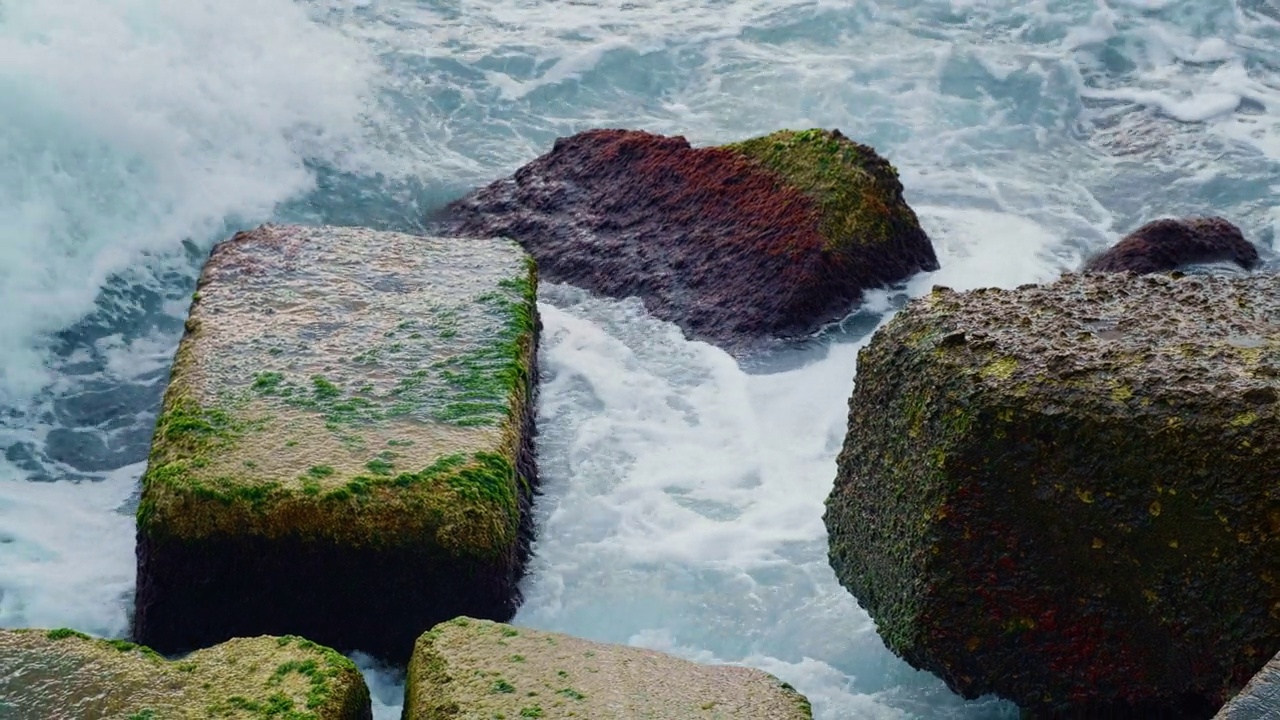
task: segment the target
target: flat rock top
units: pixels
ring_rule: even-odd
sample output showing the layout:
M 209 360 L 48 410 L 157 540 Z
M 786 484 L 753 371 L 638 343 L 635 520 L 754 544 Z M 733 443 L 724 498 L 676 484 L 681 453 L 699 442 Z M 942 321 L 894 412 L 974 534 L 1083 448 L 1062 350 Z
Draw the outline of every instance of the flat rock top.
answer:
M 378 487 L 400 489 L 469 471 L 489 476 L 508 472 L 518 445 L 512 430 L 522 408 L 536 312 L 536 280 L 531 259 L 513 241 L 422 237 L 357 228 L 264 226 L 216 246 L 202 273 L 157 429 L 147 480 L 148 489 L 188 487 L 207 497 L 260 503 L 272 496 L 346 501 Z M 509 489 L 483 487 L 454 488 L 477 499 L 511 500 Z M 209 531 L 194 525 L 209 518 L 182 516 L 189 532 Z
M 296 720 L 363 720 L 370 716 L 368 687 L 352 662 L 334 651 L 293 636 L 240 638 L 193 653 L 179 661 L 168 661 L 148 649 L 122 641 L 96 640 L 70 630 L 0 630 L 0 717 L 57 719 L 114 718 L 133 720 L 167 720 L 175 718 L 237 718 L 286 717 Z
M 1052 412 L 1052 403 L 1070 393 L 1072 411 L 1132 412 L 1148 407 L 1190 407 L 1209 403 L 1264 408 L 1280 397 L 1280 303 L 1273 276 L 1220 277 L 1151 275 L 1147 276 L 1072 274 L 1045 286 L 1028 285 L 1012 290 L 990 289 L 960 294 L 942 288 L 911 304 L 885 329 L 887 348 L 900 343 L 932 365 L 978 379 L 983 387 L 1024 398 L 1028 406 L 1040 398 Z
M 683 720 L 694 719 L 807 720 L 812 717 L 807 699 L 769 674 L 751 668 L 697 664 L 651 650 L 592 642 L 556 633 L 538 631 L 460 617 L 438 626 L 420 638 L 410 666 L 405 720 L 435 720 L 445 718 L 543 718 Z

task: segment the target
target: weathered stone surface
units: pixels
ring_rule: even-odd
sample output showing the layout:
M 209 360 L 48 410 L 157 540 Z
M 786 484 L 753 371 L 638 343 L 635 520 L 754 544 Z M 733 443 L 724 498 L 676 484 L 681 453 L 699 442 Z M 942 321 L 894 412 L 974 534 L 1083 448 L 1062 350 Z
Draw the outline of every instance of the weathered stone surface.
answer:
M 1228 703 L 1214 716 L 1214 720 L 1273 720 L 1280 717 L 1280 655 L 1270 661 L 1254 676 L 1240 693 Z
M 531 540 L 530 502 L 536 481 L 533 452 L 537 325 L 534 263 L 513 241 L 423 238 L 358 228 L 262 227 L 215 247 L 201 277 L 158 422 L 138 510 L 138 573 L 134 636 L 162 652 L 176 652 L 243 635 L 293 632 L 344 650 L 358 649 L 404 662 L 421 631 L 460 613 L 506 620 L 519 602 L 517 587 Z
M 104 719 L 123 720 L 174 720 L 204 718 L 287 718 L 291 720 L 368 720 L 372 717 L 368 689 L 355 664 L 335 651 L 294 636 L 238 638 L 171 662 L 145 647 L 126 642 L 92 639 L 73 630 L 0 630 L 0 717 L 13 719 L 70 720 Z
M 734 349 L 764 338 L 805 335 L 849 312 L 865 291 L 939 267 L 931 244 L 903 197 L 896 170 L 871 148 L 851 141 L 836 131 L 785 131 L 722 147 L 693 149 L 685 139 L 624 130 L 595 130 L 557 140 L 552 150 L 514 173 L 451 204 L 442 215 L 447 232 L 516 238 L 537 259 L 544 279 L 574 284 L 610 297 L 641 296 L 652 315 L 679 324 L 690 336 Z
M 935 672 L 964 697 L 996 692 L 1041 715 L 1070 710 L 1070 717 L 1208 717 L 1280 648 L 1280 430 L 1277 419 L 1280 379 L 1280 301 L 1272 276 L 1069 275 L 1050 285 L 956 293 L 943 288 L 913 302 L 881 330 L 861 353 L 847 435 L 825 519 L 830 535 L 830 560 L 840 580 L 872 615 L 887 646 L 917 667 Z
M 570 636 L 459 617 L 434 628 L 418 640 L 408 671 L 404 720 L 441 720 L 457 718 L 521 718 L 615 720 L 712 720 L 809 720 L 812 716 L 808 701 L 790 686 L 761 671 L 746 667 L 702 665 L 646 649 L 592 642 Z
M 1246 240 L 1238 227 L 1219 216 L 1182 219 L 1161 219 L 1145 224 L 1120 240 L 1117 244 L 1086 262 L 1083 270 L 1094 272 L 1131 272 L 1142 274 L 1173 270 L 1190 264 L 1230 261 L 1245 269 L 1254 269 L 1260 261 L 1257 249 Z

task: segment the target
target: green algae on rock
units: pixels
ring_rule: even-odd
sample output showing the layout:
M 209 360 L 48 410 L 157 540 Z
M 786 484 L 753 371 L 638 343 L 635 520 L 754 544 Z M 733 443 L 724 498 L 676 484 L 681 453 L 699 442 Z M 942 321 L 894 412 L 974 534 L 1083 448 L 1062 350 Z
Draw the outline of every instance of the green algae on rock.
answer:
M 841 581 L 873 617 L 886 644 L 916 667 L 933 671 L 966 698 L 992 693 L 1014 700 L 1034 716 L 1208 717 L 1280 648 L 1280 437 L 1276 403 L 1280 398 L 1280 306 L 1273 277 L 1069 275 L 1050 285 L 956 293 L 942 287 L 908 305 L 862 349 L 835 486 L 826 504 L 831 563 Z
M 138 512 L 138 585 L 134 634 L 163 652 L 183 651 L 239 635 L 292 631 L 338 647 L 404 661 L 422 629 L 462 613 L 507 620 L 518 603 L 517 587 L 531 539 L 530 505 L 536 479 L 532 448 L 536 371 L 536 268 L 514 241 L 419 237 L 357 228 L 265 226 L 216 246 L 201 276 L 154 436 Z
M 722 147 L 727 150 L 744 155 L 780 176 L 786 184 L 799 190 L 817 203 L 820 218 L 819 227 L 828 251 L 853 255 L 883 244 L 892 244 L 919 224 L 915 214 L 901 197 L 901 187 L 896 169 L 870 147 L 851 140 L 838 131 L 811 129 L 802 131 L 785 130 Z
M 519 718 L 618 720 L 645 718 L 652 720 L 810 720 L 812 714 L 808 701 L 791 687 L 759 669 L 698 664 L 648 649 L 592 642 L 570 636 L 461 617 L 437 626 L 419 638 L 409 665 L 403 720 L 453 720 L 457 718 Z
M 276 718 L 280 720 L 368 720 L 372 717 L 369 692 L 361 675 L 352 661 L 330 649 L 294 636 L 239 638 L 193 653 L 177 661 L 168 661 L 148 648 L 128 642 L 94 639 L 73 630 L 0 629 L 0 717 L 78 720 L 97 718 L 124 720 L 176 720 L 217 717 L 245 720 Z

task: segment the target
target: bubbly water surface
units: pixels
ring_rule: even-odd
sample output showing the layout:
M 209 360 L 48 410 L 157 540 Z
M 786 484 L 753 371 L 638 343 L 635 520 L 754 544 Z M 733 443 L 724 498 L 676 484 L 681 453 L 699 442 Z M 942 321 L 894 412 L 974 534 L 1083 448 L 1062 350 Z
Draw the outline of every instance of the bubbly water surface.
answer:
M 1219 213 L 1241 225 L 1269 259 L 1280 210 L 1280 7 L 1275 0 L 467 0 L 190 0 L 0 0 L 0 578 L 0 626 L 68 626 L 111 637 L 126 632 L 134 570 L 132 512 L 155 413 L 199 265 L 216 239 L 266 220 L 353 224 L 413 231 L 428 210 L 545 152 L 555 137 L 598 126 L 643 128 L 713 145 L 785 127 L 834 127 L 876 147 L 898 165 L 909 199 L 938 248 L 942 270 L 869 298 L 865 308 L 807 346 L 747 367 L 647 316 L 636 301 L 601 300 L 565 286 L 543 288 L 540 536 L 517 623 L 657 648 L 695 659 L 749 664 L 776 673 L 811 697 L 818 718 L 1012 718 L 1012 706 L 992 700 L 964 701 L 885 651 L 868 617 L 837 583 L 826 562 L 822 511 L 843 433 L 858 348 L 895 307 L 936 283 L 965 288 L 1049 280 L 1139 223 L 1164 215 Z M 364 659 L 380 717 L 397 717 L 398 673 Z

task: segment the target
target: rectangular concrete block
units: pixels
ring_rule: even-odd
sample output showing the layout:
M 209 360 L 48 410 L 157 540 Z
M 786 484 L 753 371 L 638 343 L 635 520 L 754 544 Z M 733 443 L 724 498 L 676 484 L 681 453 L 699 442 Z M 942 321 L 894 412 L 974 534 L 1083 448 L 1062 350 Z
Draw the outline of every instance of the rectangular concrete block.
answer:
M 363 650 L 388 659 L 407 659 L 416 636 L 439 621 L 464 613 L 501 620 L 511 617 L 531 535 L 530 503 L 536 480 L 533 447 L 537 331 L 536 270 L 532 260 L 512 241 L 420 237 L 358 228 L 264 226 L 216 246 L 201 276 L 156 429 L 138 511 L 138 570 L 135 629 L 138 640 L 166 653 L 187 650 L 241 635 L 294 633 L 345 650 Z

